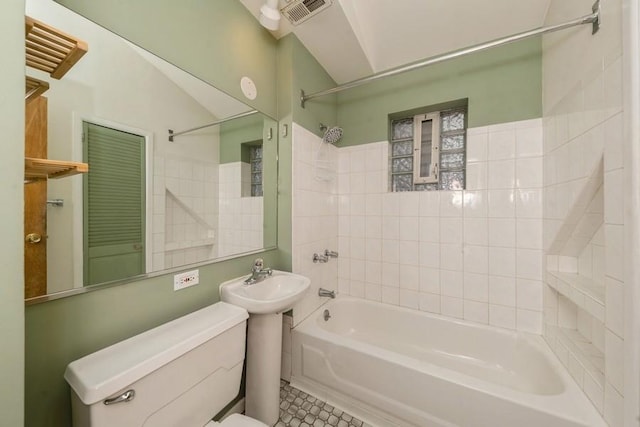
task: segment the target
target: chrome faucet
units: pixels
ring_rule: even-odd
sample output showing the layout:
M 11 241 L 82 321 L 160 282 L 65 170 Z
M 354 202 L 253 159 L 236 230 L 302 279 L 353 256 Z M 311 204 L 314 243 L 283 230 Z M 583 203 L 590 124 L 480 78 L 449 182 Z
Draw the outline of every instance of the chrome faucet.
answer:
M 254 262 L 252 269 L 252 273 L 250 277 L 249 277 L 243 282 L 247 285 L 251 285 L 264 280 L 268 276 L 272 275 L 272 268 L 264 268 L 264 262 L 262 258 L 257 258 Z
M 335 291 L 331 291 L 323 288 L 319 288 L 318 293 L 319 296 L 322 297 L 336 298 L 336 293 Z

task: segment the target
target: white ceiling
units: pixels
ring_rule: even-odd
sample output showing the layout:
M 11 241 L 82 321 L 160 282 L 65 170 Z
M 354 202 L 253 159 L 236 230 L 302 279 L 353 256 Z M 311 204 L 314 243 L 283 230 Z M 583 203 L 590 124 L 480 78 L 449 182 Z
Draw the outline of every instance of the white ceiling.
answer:
M 293 32 L 333 78 L 339 84 L 432 56 L 542 26 L 551 0 L 333 0 L 332 6 L 297 26 L 291 25 L 284 16 L 281 20 L 280 30 L 271 33 L 277 38 Z M 266 0 L 239 0 L 254 16 L 259 17 L 259 9 Z M 280 0 L 280 8 L 287 4 L 288 0 Z

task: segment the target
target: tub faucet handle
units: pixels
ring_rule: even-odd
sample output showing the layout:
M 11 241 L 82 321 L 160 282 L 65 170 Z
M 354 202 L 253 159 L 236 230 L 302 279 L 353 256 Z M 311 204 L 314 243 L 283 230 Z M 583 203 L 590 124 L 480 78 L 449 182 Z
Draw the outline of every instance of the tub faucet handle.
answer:
M 338 252 L 336 251 L 330 251 L 329 249 L 325 249 L 324 254 L 326 257 L 337 258 L 338 258 Z
M 313 259 L 312 259 L 314 263 L 319 263 L 317 262 L 323 263 L 327 263 L 329 259 L 328 256 L 324 255 L 321 255 L 317 253 L 314 253 L 313 255 Z

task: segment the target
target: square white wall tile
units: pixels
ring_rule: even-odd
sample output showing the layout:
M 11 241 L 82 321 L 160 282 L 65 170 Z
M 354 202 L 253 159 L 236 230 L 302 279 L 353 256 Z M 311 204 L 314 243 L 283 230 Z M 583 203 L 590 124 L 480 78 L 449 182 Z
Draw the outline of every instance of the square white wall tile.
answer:
M 516 307 L 516 282 L 515 278 L 511 277 L 489 276 L 489 302 L 493 304 L 512 307 Z
M 483 324 L 489 324 L 489 307 L 488 303 L 484 302 L 480 302 L 468 300 L 465 299 L 463 305 L 464 319 L 470 321 Z
M 516 309 L 516 327 L 518 331 L 528 332 L 536 334 L 542 334 L 542 312 L 520 309 Z
M 516 152 L 516 134 L 515 129 L 499 130 L 501 129 L 492 128 L 495 130 L 490 130 L 488 137 L 488 161 L 497 160 L 511 159 L 515 158 Z
M 516 222 L 515 218 L 488 218 L 489 234 L 489 245 L 493 247 L 516 248 Z
M 506 307 L 506 306 L 490 304 L 489 307 L 489 325 L 509 329 L 516 329 L 516 309 L 512 307 Z
M 488 246 L 488 218 L 468 218 L 464 217 L 464 243 L 470 245 Z
M 466 245 L 463 250 L 464 254 L 464 271 L 470 273 L 488 274 L 488 264 L 489 248 L 485 246 L 476 246 Z
M 511 218 L 515 217 L 516 209 L 516 192 L 512 189 L 497 189 L 488 191 L 488 214 L 489 218 Z
M 480 128 L 471 128 L 467 130 L 467 162 L 486 162 L 488 158 L 488 131 L 486 127 Z
M 441 314 L 451 317 L 463 319 L 464 315 L 464 311 L 463 306 L 464 300 L 460 298 L 449 297 L 447 296 L 442 296 L 440 304 Z

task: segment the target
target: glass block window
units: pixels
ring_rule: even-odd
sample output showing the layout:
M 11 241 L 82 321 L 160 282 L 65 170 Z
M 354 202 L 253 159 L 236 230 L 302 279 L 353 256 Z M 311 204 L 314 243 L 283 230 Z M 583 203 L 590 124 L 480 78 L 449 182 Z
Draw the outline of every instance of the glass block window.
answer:
M 250 149 L 250 156 L 251 178 L 251 197 L 258 197 L 263 196 L 262 177 L 262 146 L 251 146 Z
M 464 189 L 465 183 L 466 147 L 466 108 L 457 108 L 397 119 L 391 122 L 391 138 L 390 181 L 391 191 L 412 191 L 455 190 Z

